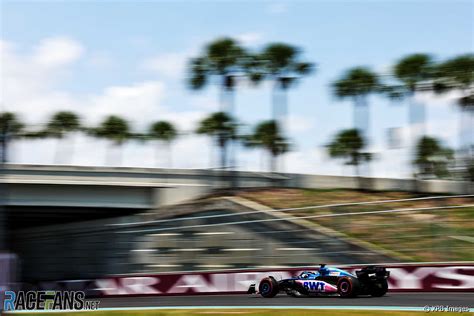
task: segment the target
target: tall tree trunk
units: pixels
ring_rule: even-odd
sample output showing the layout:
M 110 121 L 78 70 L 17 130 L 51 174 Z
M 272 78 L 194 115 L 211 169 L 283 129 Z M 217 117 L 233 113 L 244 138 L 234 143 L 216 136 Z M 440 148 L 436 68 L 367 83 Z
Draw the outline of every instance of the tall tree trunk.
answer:
M 55 164 L 65 164 L 70 163 L 71 159 L 71 151 L 68 150 L 68 147 L 72 148 L 73 144 L 68 134 L 65 134 L 57 139 L 55 151 L 55 155 L 54 160 Z
M 363 189 L 363 181 L 361 175 L 360 168 L 360 164 L 358 163 L 354 165 L 354 169 L 357 183 L 357 188 L 359 189 Z
M 269 153 L 269 168 L 271 173 L 275 173 L 276 169 L 276 156 L 274 155 L 270 152 Z
M 122 166 L 123 162 L 123 148 L 122 144 L 118 144 L 117 146 L 116 144 L 117 154 L 117 164 L 118 166 Z
M 2 132 L 2 133 L 0 136 L 0 143 L 1 141 L 0 147 L 1 145 L 0 152 L 0 163 L 3 164 L 7 163 L 8 162 L 8 158 L 9 140 L 8 133 L 4 132 Z
M 225 142 L 221 141 L 219 141 L 218 145 L 220 149 L 220 168 L 221 170 L 225 170 L 226 169 L 227 159 L 227 150 Z
M 276 122 L 278 122 L 279 118 L 279 95 L 280 91 L 279 84 L 280 86 L 279 81 L 274 81 L 273 84 L 271 96 L 271 118 Z
M 358 130 L 363 138 L 367 143 L 369 142 L 370 122 L 370 115 L 368 106 L 367 97 L 365 96 L 354 96 L 354 110 L 353 117 L 354 123 L 353 121 L 354 128 Z
M 160 150 L 159 141 L 156 141 L 155 148 L 155 167 L 158 168 L 159 168 L 159 162 Z
M 354 128 L 357 129 L 364 142 L 369 149 L 370 145 L 370 112 L 369 105 L 366 95 L 361 95 L 354 97 L 354 107 L 353 120 Z M 370 164 L 367 162 L 363 167 L 362 173 L 359 166 L 358 169 L 358 176 L 360 177 L 362 174 L 366 176 L 370 176 Z
M 230 185 L 233 189 L 234 188 L 238 187 L 238 175 L 236 171 L 237 169 L 237 143 L 232 139 L 228 139 L 225 144 L 229 147 L 228 156 L 228 160 L 231 174 Z M 236 115 L 235 103 L 235 93 L 234 84 L 232 81 L 227 87 L 228 111 L 229 116 L 232 118 Z M 234 80 L 233 76 L 231 80 Z
M 281 81 L 275 81 L 273 95 L 273 109 L 272 113 L 273 119 L 276 123 L 278 125 L 279 131 L 282 136 L 288 136 L 287 133 L 289 132 L 288 111 L 288 87 L 284 85 Z M 279 158 L 279 171 L 284 172 L 285 168 L 284 153 Z M 275 172 L 276 170 L 276 161 L 275 163 Z
M 220 107 L 220 111 L 226 113 L 231 116 L 233 116 L 235 111 L 234 106 L 234 83 L 235 79 L 234 76 L 222 76 L 222 80 L 219 99 Z
M 67 157 L 66 162 L 66 163 L 71 164 L 73 164 L 74 155 L 75 153 L 75 149 L 77 141 L 77 133 L 73 133 L 70 137 L 68 144 L 69 146 L 69 150 L 66 156 Z
M 230 80 L 233 80 L 232 77 L 226 76 L 222 76 L 222 83 L 220 95 L 220 101 L 219 99 L 221 111 L 232 117 L 234 109 L 233 102 L 233 89 Z M 233 142 L 223 142 L 219 140 L 221 148 L 221 169 L 227 169 L 227 155 L 226 151 L 232 146 L 228 146 Z M 218 135 L 218 137 L 225 137 L 225 135 Z M 233 157 L 232 153 L 230 153 L 230 157 Z M 229 159 L 232 160 L 232 158 Z
M 474 142 L 474 106 L 465 106 L 461 108 L 460 112 L 459 137 L 459 150 L 466 153 L 467 156 L 471 153 Z
M 415 93 L 411 93 L 409 96 L 409 115 L 408 120 L 410 125 L 409 128 L 410 128 L 411 140 L 416 143 L 420 138 L 426 135 L 426 109 L 424 104 L 416 101 L 415 97 Z
M 226 171 L 225 169 L 226 163 L 226 152 L 227 152 L 225 143 L 224 142 L 220 142 L 220 144 L 218 145 L 220 149 L 220 161 L 221 159 L 220 166 L 220 176 L 221 180 L 220 187 L 225 187 L 226 179 L 225 175 Z
M 168 162 L 167 163 L 167 167 L 171 169 L 173 166 L 173 161 L 172 148 L 171 143 L 170 141 L 166 141 L 165 143 L 167 154 L 167 158 Z
M 217 166 L 217 161 L 215 157 L 217 156 L 215 142 L 213 138 L 209 138 L 209 143 L 210 141 L 209 148 L 209 168 L 215 168 L 216 164 Z
M 281 132 L 283 135 L 286 131 L 287 126 L 286 121 L 288 113 L 288 104 L 287 88 L 280 83 L 275 85 L 274 90 L 273 105 L 273 109 L 272 116 L 273 114 L 273 119 L 279 126 Z
M 63 137 L 58 137 L 57 141 L 56 139 L 55 149 L 54 160 L 54 164 L 59 164 L 61 159 L 61 141 Z
M 106 147 L 105 160 L 105 164 L 106 166 L 110 166 L 113 162 L 112 156 L 113 156 L 112 150 L 113 148 L 113 144 L 110 142 Z
M 416 159 L 416 146 L 419 140 L 426 135 L 425 108 L 424 104 L 420 103 L 415 100 L 415 94 L 413 91 L 408 97 L 409 104 L 408 115 L 409 129 L 408 154 L 409 161 L 407 162 L 412 168 L 412 174 L 416 174 L 416 167 L 411 163 L 413 159 Z
M 228 160 L 229 166 L 232 170 L 236 168 L 236 159 L 237 153 L 236 142 L 231 139 L 226 142 L 226 144 L 228 148 Z M 227 97 L 228 101 L 228 115 L 232 118 L 234 117 L 235 113 L 235 92 L 233 88 L 234 87 L 228 87 Z
M 281 127 L 281 105 L 282 101 L 281 99 L 282 89 L 283 91 L 282 86 L 278 78 L 275 78 L 273 82 L 273 86 L 271 96 L 272 94 L 271 116 L 272 120 L 278 125 Z M 274 172 L 276 167 L 271 165 L 275 163 L 270 161 L 269 166 L 270 172 Z M 272 159 L 271 154 L 270 155 L 270 159 Z
M 281 115 L 279 124 L 280 126 L 280 131 L 282 135 L 284 135 L 288 132 L 289 126 L 289 121 L 288 123 L 289 117 L 288 94 L 288 88 L 283 88 L 281 94 Z
M 116 144 L 115 142 L 111 142 L 107 147 L 106 154 L 106 165 L 111 166 L 121 166 L 122 164 L 122 148 L 121 144 Z
M 227 94 L 227 90 L 225 84 L 223 84 L 219 90 L 219 112 L 221 112 L 228 113 Z

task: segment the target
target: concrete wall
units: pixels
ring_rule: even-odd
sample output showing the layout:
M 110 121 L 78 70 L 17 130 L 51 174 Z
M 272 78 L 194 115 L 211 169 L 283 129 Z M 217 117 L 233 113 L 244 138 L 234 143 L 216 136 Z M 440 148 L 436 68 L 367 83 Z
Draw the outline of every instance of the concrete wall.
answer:
M 143 209 L 152 208 L 155 203 L 152 188 L 143 187 L 107 186 L 67 185 L 53 185 L 43 184 L 39 185 L 31 184 L 8 184 L 8 198 L 6 202 L 7 205 L 25 206 L 50 206 L 73 207 L 103 207 L 120 208 Z
M 340 188 L 355 189 L 360 188 L 379 191 L 415 191 L 425 193 L 440 193 L 463 194 L 474 194 L 474 183 L 465 181 L 431 180 L 398 179 L 382 178 L 362 178 L 339 176 L 309 175 L 300 174 L 284 174 L 290 179 L 286 181 L 286 186 L 298 188 Z

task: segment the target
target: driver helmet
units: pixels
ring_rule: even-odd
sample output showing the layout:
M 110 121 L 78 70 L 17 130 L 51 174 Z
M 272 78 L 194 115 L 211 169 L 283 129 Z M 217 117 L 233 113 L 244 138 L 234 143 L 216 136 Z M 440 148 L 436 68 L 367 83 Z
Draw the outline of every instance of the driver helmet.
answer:
M 323 264 L 319 269 L 320 274 L 322 274 L 323 275 L 328 273 L 329 269 Z

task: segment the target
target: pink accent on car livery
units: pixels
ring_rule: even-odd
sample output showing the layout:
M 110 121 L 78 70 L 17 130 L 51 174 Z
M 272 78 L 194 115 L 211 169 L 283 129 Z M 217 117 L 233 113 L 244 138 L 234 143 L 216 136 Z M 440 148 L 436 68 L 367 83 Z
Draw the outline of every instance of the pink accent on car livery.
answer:
M 295 282 L 299 283 L 300 284 L 309 292 L 315 292 L 332 293 L 336 293 L 337 291 L 337 287 L 323 281 L 311 280 L 296 280 Z

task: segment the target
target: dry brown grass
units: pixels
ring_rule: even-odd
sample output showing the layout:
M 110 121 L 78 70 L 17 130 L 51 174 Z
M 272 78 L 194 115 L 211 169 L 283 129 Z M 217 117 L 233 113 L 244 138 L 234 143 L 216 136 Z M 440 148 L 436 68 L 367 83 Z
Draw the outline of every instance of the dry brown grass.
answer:
M 387 249 L 398 252 L 419 261 L 474 260 L 474 247 L 472 243 L 454 238 L 456 236 L 467 236 L 474 237 L 474 207 L 459 209 L 447 209 L 432 211 L 414 211 L 407 213 L 392 213 L 359 215 L 319 218 L 309 219 L 319 224 L 372 243 Z M 277 209 L 343 203 L 414 198 L 421 196 L 407 192 L 371 192 L 339 189 L 331 190 L 278 189 L 263 189 L 258 191 L 242 192 L 240 196 Z M 474 198 L 447 198 L 441 199 L 393 202 L 385 204 L 356 205 L 287 211 L 293 216 L 301 216 L 331 214 L 346 214 L 352 212 L 363 212 L 407 208 L 419 208 L 440 207 L 452 205 L 474 205 Z

